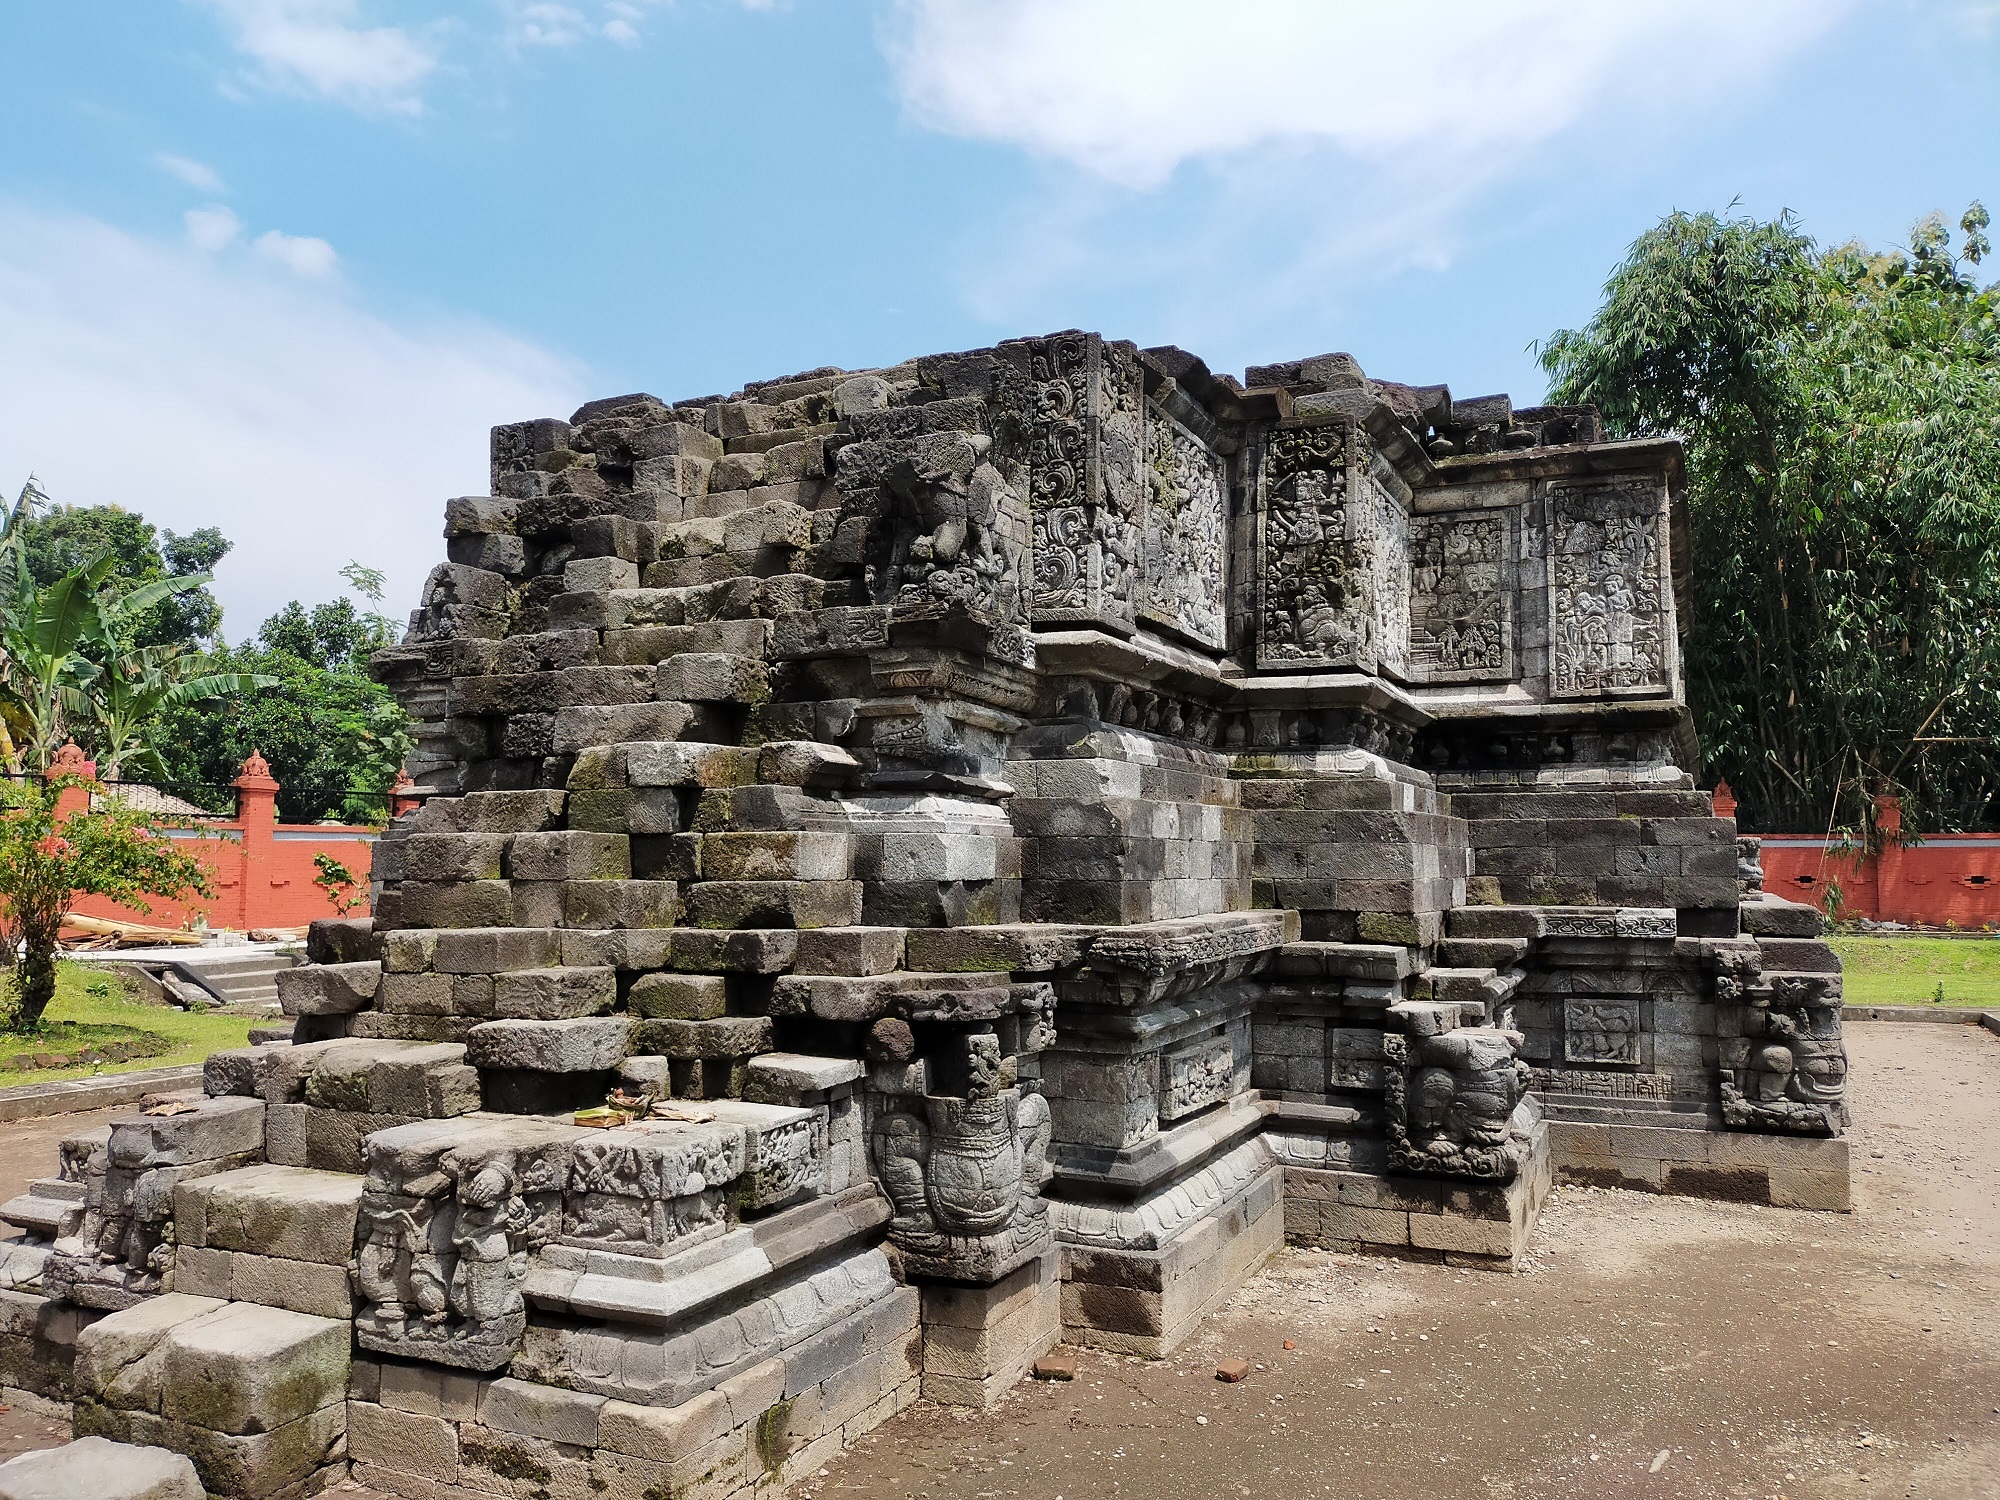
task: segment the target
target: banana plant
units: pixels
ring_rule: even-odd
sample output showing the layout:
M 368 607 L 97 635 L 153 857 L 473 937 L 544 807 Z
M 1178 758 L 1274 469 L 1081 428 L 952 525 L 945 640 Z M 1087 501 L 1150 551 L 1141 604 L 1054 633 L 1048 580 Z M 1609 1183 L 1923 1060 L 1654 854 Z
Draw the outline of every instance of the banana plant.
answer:
M 205 658 L 168 646 L 146 646 L 109 657 L 90 693 L 78 695 L 72 710 L 76 718 L 89 720 L 103 780 L 118 781 L 129 760 L 156 773 L 161 769 L 149 733 L 163 711 L 173 707 L 276 686 L 278 679 L 267 674 L 207 671 Z
M 203 657 L 171 648 L 129 646 L 138 619 L 161 601 L 209 583 L 208 573 L 158 580 L 121 592 L 110 586 L 116 560 L 107 552 L 45 585 L 37 585 L 26 563 L 21 524 L 45 496 L 32 477 L 0 523 L 0 754 L 9 772 L 42 771 L 64 740 L 78 734 L 100 751 L 102 775 L 115 780 L 127 758 L 150 753 L 146 731 L 162 708 L 275 685 L 276 679 L 259 674 L 209 672 Z

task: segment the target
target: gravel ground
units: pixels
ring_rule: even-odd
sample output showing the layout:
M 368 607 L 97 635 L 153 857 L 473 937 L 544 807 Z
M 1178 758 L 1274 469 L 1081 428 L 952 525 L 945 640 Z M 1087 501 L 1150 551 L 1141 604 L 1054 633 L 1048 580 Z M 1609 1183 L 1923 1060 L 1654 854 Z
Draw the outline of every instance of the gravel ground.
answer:
M 1507 1276 L 1312 1251 L 1285 1251 L 1169 1361 L 1149 1362 L 1084 1352 L 1075 1384 L 1022 1385 L 992 1414 L 918 1404 L 794 1490 L 800 1500 L 1099 1500 L 1103 1497 L 1360 1496 L 1375 1500 L 1614 1500 L 1618 1497 L 1919 1497 L 1934 1500 L 2000 1496 L 2000 1041 L 1973 1028 L 1850 1023 L 1856 1212 L 1826 1215 L 1578 1188 L 1559 1188 L 1546 1207 L 1523 1274 Z M 43 1149 L 84 1116 L 12 1128 L 0 1188 L 46 1171 Z M 61 1431 L 48 1412 L 0 1412 L 0 1456 L 51 1444 Z M 1214 1361 L 1233 1354 L 1255 1365 L 1242 1384 L 1216 1383 Z

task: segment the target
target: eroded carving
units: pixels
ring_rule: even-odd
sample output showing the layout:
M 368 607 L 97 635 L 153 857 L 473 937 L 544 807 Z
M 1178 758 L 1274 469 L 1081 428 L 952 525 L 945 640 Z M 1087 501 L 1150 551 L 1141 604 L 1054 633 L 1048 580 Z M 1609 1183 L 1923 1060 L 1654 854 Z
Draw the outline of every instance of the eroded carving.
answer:
M 974 1032 L 957 1039 L 966 1086 L 965 1095 L 922 1095 L 919 1110 L 902 1105 L 878 1113 L 870 1138 L 876 1169 L 895 1209 L 889 1233 L 913 1273 L 958 1280 L 989 1281 L 1038 1254 L 1049 1242 L 1047 1208 L 1040 1193 L 1049 1175 L 1047 1155 L 1052 1127 L 1048 1104 L 1039 1094 L 1002 1084 L 1002 1060 L 998 1037 Z
M 1141 615 L 1203 644 L 1220 648 L 1226 644 L 1227 477 L 1224 459 L 1164 413 L 1148 411 L 1145 522 L 1143 530 L 1145 586 Z
M 1550 599 L 1552 614 L 1552 693 L 1572 697 L 1668 688 L 1668 638 L 1662 590 L 1658 491 L 1649 483 L 1612 485 L 1555 485 L 1551 487 Z
M 1724 1122 L 1735 1129 L 1822 1136 L 1838 1135 L 1848 1122 L 1845 1088 L 1847 1063 L 1841 1026 L 1841 986 L 1838 974 L 1816 973 L 1764 975 L 1755 949 L 1727 949 L 1717 956 L 1716 994 L 1719 1007 L 1724 1007 L 1720 1089 Z
M 1564 1001 L 1564 1060 L 1591 1066 L 1610 1064 L 1639 1064 L 1642 1060 L 1641 1049 L 1642 1037 L 1639 1003 L 1633 1000 L 1598 998 L 1572 998 Z
M 1454 1027 L 1417 1007 L 1396 1007 L 1413 1013 L 1403 1018 L 1411 1033 L 1387 1032 L 1383 1038 L 1386 1122 L 1391 1170 L 1502 1181 L 1516 1177 L 1526 1157 L 1527 1142 L 1514 1128 L 1512 1115 L 1528 1091 L 1530 1069 L 1518 1056 L 1522 1035 L 1493 1026 Z
M 978 446 L 988 440 L 968 437 L 926 456 L 926 461 L 901 459 L 890 468 L 883 482 L 891 501 L 887 560 L 869 568 L 869 589 L 876 603 L 892 605 L 900 614 L 921 615 L 956 606 L 987 618 L 1013 624 L 1025 623 L 1019 546 L 1008 536 L 1001 516 L 1015 498 L 1000 470 L 982 459 Z
M 1507 583 L 1509 520 L 1504 512 L 1414 514 L 1410 519 L 1411 545 L 1409 667 L 1412 678 L 1426 682 L 1505 680 L 1513 675 L 1511 591 Z
M 468 1369 L 497 1370 L 511 1359 L 527 1326 L 523 1288 L 530 1253 L 549 1241 L 561 1224 L 561 1191 L 530 1191 L 518 1152 L 508 1143 L 422 1125 L 380 1131 L 368 1137 L 353 1279 L 357 1303 L 356 1334 L 362 1347 Z

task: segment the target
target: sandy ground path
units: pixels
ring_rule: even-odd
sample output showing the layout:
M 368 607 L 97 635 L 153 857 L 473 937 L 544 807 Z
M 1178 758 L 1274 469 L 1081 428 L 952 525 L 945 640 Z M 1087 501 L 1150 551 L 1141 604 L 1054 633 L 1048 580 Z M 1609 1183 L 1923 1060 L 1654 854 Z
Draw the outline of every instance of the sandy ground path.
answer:
M 1383 1500 L 1540 1500 L 1544 1497 L 1924 1497 L 2000 1497 L 2000 1038 L 1971 1027 L 1851 1024 L 1856 1212 L 1828 1215 L 1577 1188 L 1558 1189 L 1545 1211 L 1526 1272 L 1510 1277 L 1310 1251 L 1285 1251 L 1171 1360 L 1153 1363 L 1085 1352 L 1075 1384 L 1023 1385 L 994 1413 L 973 1416 L 920 1403 L 796 1489 L 800 1497 L 947 1500 L 1352 1496 Z M 1259 1366 L 1241 1385 L 1216 1383 L 1214 1360 L 1231 1354 Z

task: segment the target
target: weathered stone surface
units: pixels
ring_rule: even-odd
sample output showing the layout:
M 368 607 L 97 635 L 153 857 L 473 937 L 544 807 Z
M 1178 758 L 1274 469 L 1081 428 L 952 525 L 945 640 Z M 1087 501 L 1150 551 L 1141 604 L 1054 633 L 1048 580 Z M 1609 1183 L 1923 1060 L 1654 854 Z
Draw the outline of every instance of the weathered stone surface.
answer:
M 819 370 L 676 406 L 635 394 L 493 433 L 493 496 L 451 502 L 446 549 L 403 643 L 372 664 L 412 716 L 422 808 L 383 833 L 368 924 L 319 924 L 282 990 L 300 1044 L 215 1055 L 204 1093 L 64 1146 L 63 1170 L 0 1212 L 32 1236 L 0 1253 L 2 1336 L 53 1350 L 31 1302 L 74 1323 L 79 1428 L 186 1447 L 212 1490 L 298 1494 L 340 1453 L 336 1416 L 351 1412 L 355 1478 L 413 1494 L 760 1493 L 790 1481 L 914 1395 L 986 1406 L 1058 1336 L 1147 1357 L 1168 1352 L 1285 1238 L 1484 1266 L 1513 1263 L 1556 1171 L 1835 1210 L 1847 1205 L 1839 971 L 1812 911 L 1746 893 L 1733 827 L 1693 785 L 1676 587 L 1681 454 L 1670 438 L 1603 442 L 1597 415 L 1372 380 L 1349 355 L 1320 355 L 1220 377 L 1191 354 L 1070 331 L 863 372 Z M 330 1392 L 348 1329 L 366 1358 Z
M 161 1448 L 115 1443 L 101 1437 L 87 1436 L 58 1448 L 25 1453 L 0 1464 L 0 1500 L 75 1500 L 83 1494 L 105 1500 L 203 1500 L 204 1492 L 194 1466 L 186 1456 Z
M 625 1018 L 608 1016 L 552 1020 L 516 1020 L 485 1022 L 468 1033 L 467 1051 L 470 1061 L 477 1067 L 559 1073 L 593 1072 L 614 1069 L 629 1050 L 634 1023 Z

